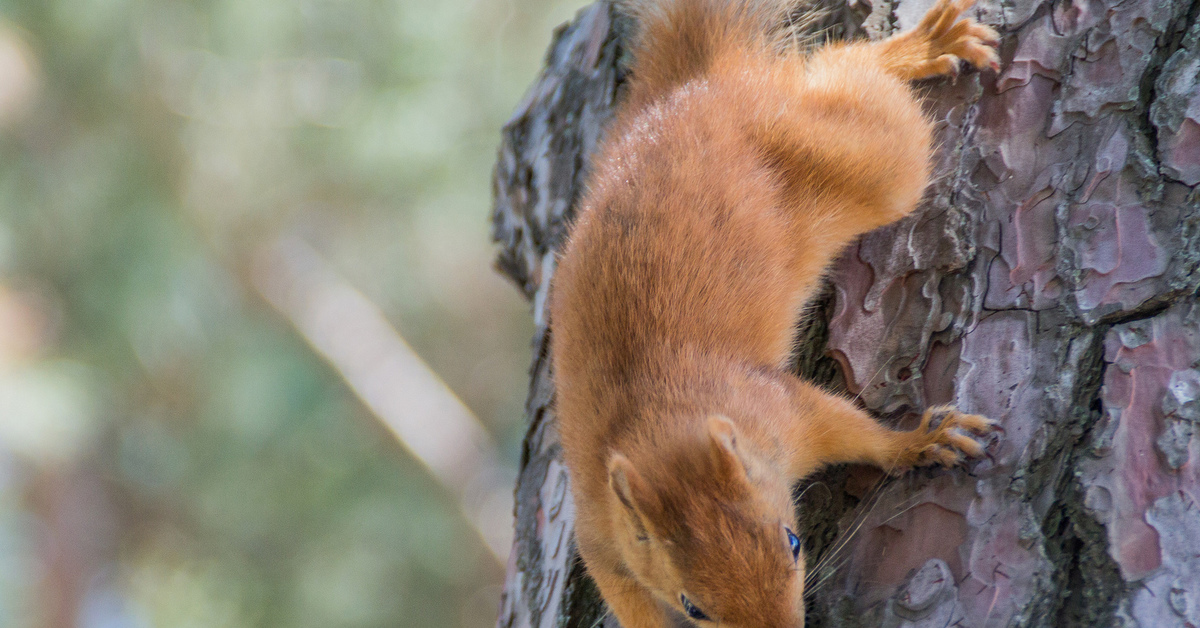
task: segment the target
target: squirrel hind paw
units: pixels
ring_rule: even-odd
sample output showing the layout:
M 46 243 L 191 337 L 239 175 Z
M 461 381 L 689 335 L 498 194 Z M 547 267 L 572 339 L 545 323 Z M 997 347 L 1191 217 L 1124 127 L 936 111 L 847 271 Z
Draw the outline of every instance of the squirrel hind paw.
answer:
M 991 27 L 981 24 L 972 18 L 959 19 L 961 13 L 974 3 L 970 0 L 958 1 L 943 0 L 937 3 L 914 29 L 897 37 L 921 61 L 911 62 L 913 58 L 906 55 L 900 57 L 910 59 L 911 65 L 900 72 L 909 78 L 916 79 L 938 76 L 955 76 L 958 72 L 957 60 L 961 59 L 977 69 L 989 68 L 995 71 L 1000 69 L 1000 59 L 997 50 L 1000 40 L 1000 34 Z

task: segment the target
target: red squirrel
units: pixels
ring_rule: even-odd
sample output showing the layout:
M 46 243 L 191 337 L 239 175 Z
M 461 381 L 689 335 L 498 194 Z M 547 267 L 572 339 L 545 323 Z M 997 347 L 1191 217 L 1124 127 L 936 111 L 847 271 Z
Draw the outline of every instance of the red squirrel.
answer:
M 930 178 L 932 130 L 908 81 L 955 73 L 961 60 L 980 68 L 998 69 L 997 32 L 960 15 L 973 0 L 939 0 L 914 29 L 879 41 L 829 44 L 805 54 L 780 51 L 773 34 L 795 4 L 786 0 L 642 0 L 629 3 L 640 27 L 632 50 L 631 82 L 597 155 L 551 287 L 552 356 L 563 451 L 574 487 L 577 549 L 610 609 L 624 628 L 666 628 L 674 611 L 698 624 L 737 628 L 803 627 L 805 566 L 791 494 L 794 483 L 827 464 L 865 462 L 894 474 L 921 465 L 951 465 L 984 452 L 976 437 L 996 428 L 992 421 L 947 407 L 928 409 L 915 431 L 896 431 L 882 425 L 847 398 L 823 390 L 788 371 L 796 323 L 832 259 L 857 236 L 913 212 Z

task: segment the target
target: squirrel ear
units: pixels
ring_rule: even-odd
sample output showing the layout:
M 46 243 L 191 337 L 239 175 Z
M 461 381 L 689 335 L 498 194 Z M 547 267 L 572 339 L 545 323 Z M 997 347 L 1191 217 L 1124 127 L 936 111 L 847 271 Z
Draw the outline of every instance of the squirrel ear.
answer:
M 608 465 L 610 487 L 627 512 L 638 531 L 639 536 L 644 536 L 646 529 L 646 509 L 650 504 L 652 496 L 645 481 L 630 461 L 620 453 L 614 453 L 610 459 Z
M 620 502 L 628 509 L 636 513 L 638 511 L 637 502 L 634 495 L 635 486 L 640 490 L 644 483 L 641 477 L 628 459 L 620 453 L 613 453 L 608 465 L 610 485 Z
M 747 479 L 747 471 L 744 463 L 738 451 L 737 442 L 736 428 L 731 420 L 725 416 L 715 415 L 709 418 L 707 424 L 713 458 L 719 473 L 724 477 L 730 479 Z

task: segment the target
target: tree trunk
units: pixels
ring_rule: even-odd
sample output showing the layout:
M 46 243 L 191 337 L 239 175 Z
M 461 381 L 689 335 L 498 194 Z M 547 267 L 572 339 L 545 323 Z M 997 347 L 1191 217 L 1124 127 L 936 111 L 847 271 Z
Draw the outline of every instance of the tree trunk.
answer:
M 924 83 L 928 111 L 938 121 L 936 178 L 917 214 L 866 236 L 836 263 L 829 289 L 801 329 L 797 368 L 804 375 L 859 396 L 865 407 L 906 426 L 913 411 L 944 402 L 1000 420 L 1006 432 L 987 457 L 963 470 L 921 470 L 890 481 L 866 466 L 833 467 L 797 488 L 810 565 L 821 581 L 809 593 L 808 626 L 1200 626 L 1200 419 L 1200 193 L 1200 0 L 981 0 L 974 12 L 1004 32 L 1003 71 Z M 543 74 L 506 128 L 495 179 L 495 237 L 503 244 L 498 265 L 532 298 L 537 327 L 521 474 L 517 486 L 516 531 L 498 627 L 595 626 L 604 610 L 571 545 L 573 507 L 555 428 L 545 297 L 555 258 L 598 137 L 621 90 L 624 18 L 607 4 L 594 4 L 556 35 Z M 840 8 L 843 30 L 878 37 L 911 26 L 933 0 L 852 0 Z

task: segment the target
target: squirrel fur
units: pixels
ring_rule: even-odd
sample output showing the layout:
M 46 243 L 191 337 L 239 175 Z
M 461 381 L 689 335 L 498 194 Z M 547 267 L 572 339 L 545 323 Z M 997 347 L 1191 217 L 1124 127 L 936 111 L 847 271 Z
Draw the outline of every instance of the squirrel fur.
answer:
M 791 530 L 799 530 L 791 498 L 794 483 L 826 464 L 866 462 L 894 474 L 920 465 L 951 465 L 984 451 L 976 437 L 995 428 L 991 420 L 945 407 L 929 409 L 915 431 L 892 431 L 845 398 L 806 382 L 788 370 L 797 320 L 834 256 L 863 232 L 894 222 L 915 209 L 930 178 L 932 130 L 908 81 L 955 73 L 961 60 L 976 67 L 998 69 L 997 32 L 960 15 L 973 0 L 938 0 L 915 29 L 878 41 L 828 44 L 806 54 L 779 52 L 776 27 L 796 5 L 782 0 L 643 0 L 627 3 L 638 22 L 629 89 L 605 135 L 554 278 L 551 294 L 552 351 L 560 430 L 577 510 L 576 535 L 580 556 L 623 628 L 666 628 L 676 612 L 699 624 L 736 628 L 796 628 L 804 625 L 805 558 Z

